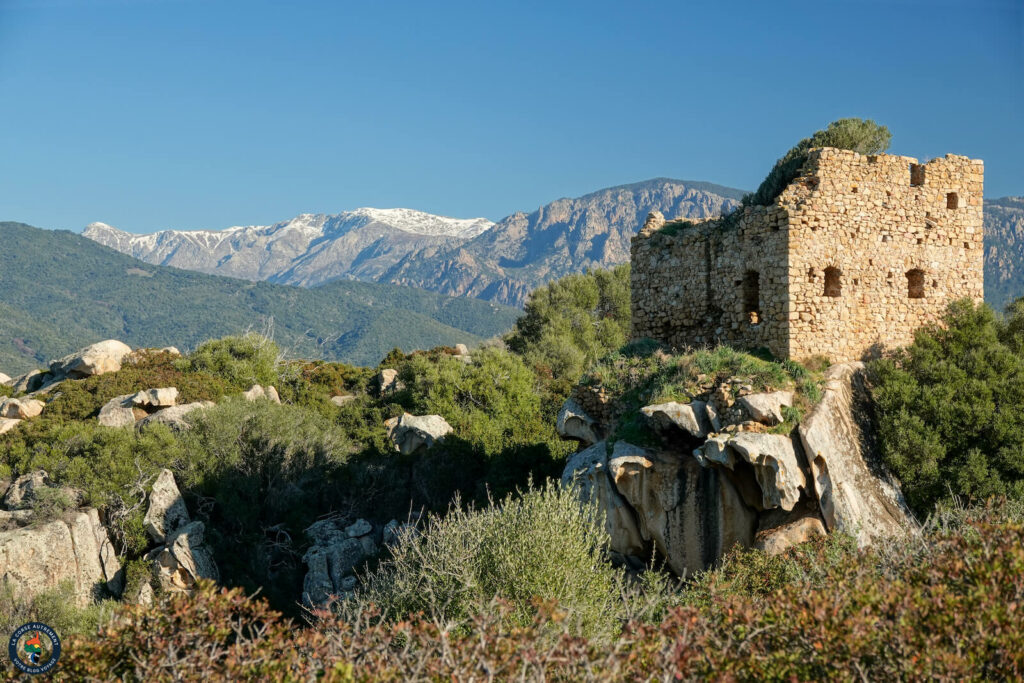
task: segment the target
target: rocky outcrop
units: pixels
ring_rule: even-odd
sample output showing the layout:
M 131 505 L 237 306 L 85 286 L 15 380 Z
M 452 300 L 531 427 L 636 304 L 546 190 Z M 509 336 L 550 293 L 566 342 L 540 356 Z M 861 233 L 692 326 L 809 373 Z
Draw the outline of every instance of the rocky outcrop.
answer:
M 0 512 L 0 529 L 15 526 L 0 533 L 0 584 L 6 584 L 18 592 L 29 596 L 56 589 L 62 585 L 70 585 L 75 603 L 83 607 L 96 598 L 105 595 L 119 595 L 123 587 L 123 575 L 117 557 L 95 508 L 87 508 L 66 512 L 62 518 L 43 522 L 34 522 L 31 510 L 13 510 L 30 504 L 41 488 L 51 486 L 46 472 L 40 471 L 18 478 L 4 497 L 5 510 Z
M 650 538 L 641 534 L 635 512 L 616 488 L 609 474 L 608 463 L 608 443 L 601 441 L 582 451 L 570 456 L 561 478 L 562 486 L 574 485 L 582 502 L 593 502 L 601 512 L 610 538 L 610 549 L 625 558 L 638 560 L 641 565 L 644 557 L 650 553 Z
M 557 416 L 556 425 L 556 431 L 562 438 L 576 439 L 588 446 L 596 443 L 599 439 L 595 420 L 589 416 L 578 402 L 571 398 L 565 401 Z
M 749 394 L 740 398 L 738 402 L 753 420 L 769 426 L 773 426 L 781 423 L 785 420 L 782 411 L 782 407 L 791 407 L 793 402 L 793 391 L 776 391 L 768 393 Z
M 757 514 L 744 505 L 739 492 L 717 469 L 703 467 L 693 458 L 675 453 L 645 449 L 617 441 L 609 466 L 609 472 L 617 489 L 636 512 L 642 537 L 653 542 L 660 555 L 677 575 L 684 576 L 708 567 L 735 544 L 750 546 L 757 526 Z
M 721 428 L 715 411 L 709 404 L 699 400 L 694 400 L 686 404 L 675 402 L 646 406 L 641 408 L 641 412 L 657 430 L 669 430 L 673 428 L 677 428 L 696 438 L 703 438 Z
M 149 497 L 149 503 L 144 522 L 147 533 L 154 542 L 161 545 L 147 554 L 147 560 L 151 562 L 160 589 L 165 592 L 191 591 L 199 579 L 219 581 L 219 572 L 210 549 L 204 542 L 205 526 L 201 521 L 191 521 L 186 506 L 170 470 L 163 469 L 159 474 Z
M 132 353 L 132 349 L 127 345 L 117 340 L 106 340 L 89 346 L 73 354 L 67 356 L 50 364 L 50 373 L 56 377 L 75 379 L 115 372 L 121 369 L 122 362 L 126 356 Z
M 274 403 L 279 404 L 281 403 L 278 393 L 275 387 L 271 386 L 263 386 L 256 384 L 242 394 L 246 401 L 254 401 L 262 399 L 269 400 Z
M 453 430 L 444 418 L 438 415 L 415 416 L 405 412 L 402 416 L 389 419 L 384 422 L 389 437 L 395 445 L 396 450 L 403 454 L 411 454 L 422 448 L 430 448 Z
M 26 398 L 19 399 L 11 398 L 4 398 L 0 400 L 0 418 L 20 420 L 29 419 L 40 415 L 46 405 L 43 402 L 38 400 Z
M 149 499 L 149 505 L 143 522 L 146 531 L 154 541 L 161 544 L 166 541 L 167 535 L 186 525 L 191 521 L 183 498 L 177 486 L 172 472 L 167 469 L 162 469 L 152 487 Z
M 563 485 L 575 482 L 582 500 L 595 501 L 607 520 L 611 551 L 641 566 L 652 560 L 650 549 L 680 575 L 711 566 L 734 544 L 760 548 L 773 555 L 834 530 L 854 534 L 862 544 L 907 531 L 913 524 L 894 480 L 883 470 L 874 447 L 870 404 L 864 384 L 862 364 L 853 363 L 830 368 L 822 402 L 789 434 L 771 433 L 766 423 L 779 424 L 782 408 L 793 403 L 791 391 L 771 391 L 755 394 L 747 379 L 731 378 L 725 382 L 698 377 L 696 383 L 706 392 L 687 404 L 671 402 L 641 407 L 656 447 L 642 448 L 618 440 L 610 458 L 602 441 L 571 456 L 563 473 Z M 620 414 L 624 407 L 609 397 L 604 415 Z M 615 423 L 587 425 L 595 432 L 616 433 Z M 626 413 L 617 419 L 634 419 Z
M 16 419 L 4 418 L 0 418 L 0 435 L 12 430 L 23 421 Z
M 0 372 L 0 385 L 9 385 L 12 383 L 12 379 L 10 376 Z
M 883 465 L 875 444 L 871 405 L 866 389 L 864 363 L 853 362 L 834 366 L 826 372 L 826 386 L 822 400 L 799 426 L 799 436 L 810 463 L 813 485 L 827 528 L 856 535 L 858 542 L 864 545 L 878 538 L 899 533 L 912 525 L 912 517 L 895 480 Z
M 349 525 L 343 525 L 337 518 L 317 521 L 306 530 L 306 535 L 313 543 L 302 558 L 308 567 L 303 587 L 303 603 L 309 606 L 320 606 L 330 601 L 332 597 L 348 598 L 359 582 L 353 572 L 366 560 L 377 555 L 379 534 L 375 534 L 373 526 L 366 520 L 360 519 Z M 394 521 L 392 533 L 397 533 L 398 524 Z

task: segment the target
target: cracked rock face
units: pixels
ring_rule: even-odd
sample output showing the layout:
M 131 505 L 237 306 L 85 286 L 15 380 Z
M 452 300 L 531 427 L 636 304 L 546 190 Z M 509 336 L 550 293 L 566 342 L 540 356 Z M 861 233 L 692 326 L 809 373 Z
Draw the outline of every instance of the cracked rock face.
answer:
M 799 425 L 799 436 L 810 463 L 814 491 L 818 499 L 827 528 L 854 534 L 861 545 L 866 545 L 879 538 L 896 534 L 912 526 L 912 518 L 896 481 L 884 467 L 875 446 L 865 383 L 864 363 L 856 362 L 833 366 L 826 373 L 826 384 L 823 399 Z
M 123 588 L 123 574 L 116 554 L 95 508 L 83 508 L 66 514 L 64 518 L 47 522 L 31 524 L 32 514 L 30 510 L 0 511 L 0 523 L 15 528 L 0 532 L 0 583 L 6 583 L 20 593 L 30 596 L 54 589 L 65 583 L 71 586 L 73 599 L 78 607 L 84 606 L 105 593 L 118 596 Z M 50 486 L 50 479 L 43 470 L 16 479 L 5 497 L 5 505 L 12 509 L 30 504 L 37 490 Z
M 849 363 L 829 369 L 823 399 L 791 434 L 771 434 L 760 422 L 731 423 L 720 433 L 702 402 L 657 404 L 641 408 L 659 448 L 644 448 L 618 440 L 610 458 L 602 441 L 571 456 L 563 474 L 563 485 L 576 482 L 582 500 L 595 500 L 607 519 L 612 551 L 636 554 L 641 563 L 651 560 L 650 548 L 679 576 L 709 567 L 735 543 L 775 554 L 835 530 L 855 534 L 862 546 L 883 537 L 903 534 L 915 526 L 894 479 L 885 471 L 874 445 L 874 432 L 861 363 Z M 775 421 L 776 412 L 793 401 L 789 391 L 742 395 L 737 402 L 741 421 L 754 412 L 765 422 Z
M 163 544 L 169 534 L 191 522 L 185 502 L 177 486 L 172 471 L 163 468 L 158 476 L 152 488 L 149 499 L 149 505 L 144 520 L 145 530 L 156 543 Z

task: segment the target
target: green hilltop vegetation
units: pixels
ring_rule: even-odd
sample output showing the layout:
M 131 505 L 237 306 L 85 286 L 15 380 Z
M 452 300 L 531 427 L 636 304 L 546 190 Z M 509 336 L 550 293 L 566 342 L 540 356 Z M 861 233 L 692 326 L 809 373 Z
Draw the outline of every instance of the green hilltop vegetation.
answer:
M 412 288 L 359 282 L 336 282 L 314 289 L 251 282 L 146 264 L 67 231 L 48 231 L 16 223 L 0 223 L 0 369 L 11 376 L 44 365 L 50 360 L 103 338 L 117 338 L 133 346 L 193 348 L 203 340 L 272 327 L 274 338 L 288 355 L 374 365 L 391 348 L 419 349 L 458 343 L 474 344 L 510 329 L 518 313 L 515 309 L 473 299 L 451 298 Z

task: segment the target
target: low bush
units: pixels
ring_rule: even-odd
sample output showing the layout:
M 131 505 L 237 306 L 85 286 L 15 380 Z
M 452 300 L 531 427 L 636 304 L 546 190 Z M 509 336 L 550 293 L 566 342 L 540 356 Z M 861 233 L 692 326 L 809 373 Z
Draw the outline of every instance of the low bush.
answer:
M 879 154 L 888 149 L 891 139 L 891 134 L 885 126 L 877 124 L 873 121 L 856 118 L 844 118 L 830 123 L 824 130 L 816 131 L 811 137 L 802 139 L 779 160 L 755 192 L 744 197 L 742 201 L 743 205 L 770 205 L 798 174 L 807 160 L 807 154 L 810 149 L 817 147 L 831 147 L 850 150 L 863 154 Z
M 936 503 L 956 495 L 975 502 L 997 494 L 1024 500 L 1024 411 L 1020 410 L 1024 395 L 1024 300 L 1012 305 L 1004 319 L 996 315 L 987 305 L 961 301 L 951 305 L 941 324 L 919 329 L 911 346 L 870 364 L 883 458 L 901 481 L 907 500 L 919 515 L 927 515 Z
M 230 336 L 202 343 L 191 354 L 176 361 L 175 365 L 180 370 L 188 372 L 201 372 L 217 376 L 235 388 L 245 390 L 254 384 L 273 385 L 278 382 L 278 366 L 280 359 L 280 351 L 274 342 L 259 334 L 250 333 L 242 336 Z
M 570 610 L 574 631 L 592 637 L 609 638 L 616 628 L 618 573 L 601 557 L 608 537 L 594 507 L 581 507 L 575 494 L 550 483 L 485 508 L 464 510 L 457 504 L 444 516 L 432 516 L 421 534 L 408 533 L 393 551 L 393 556 L 367 577 L 364 599 L 379 606 L 387 617 L 400 618 L 420 612 L 434 618 L 466 624 L 472 617 L 489 612 L 495 599 L 509 601 L 509 622 L 526 627 L 532 620 L 534 599 L 555 600 Z

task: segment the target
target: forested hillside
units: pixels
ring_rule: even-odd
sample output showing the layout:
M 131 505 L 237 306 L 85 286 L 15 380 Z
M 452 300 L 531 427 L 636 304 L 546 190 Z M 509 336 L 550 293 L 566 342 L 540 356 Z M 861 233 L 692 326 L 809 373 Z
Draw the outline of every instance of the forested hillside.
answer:
M 0 369 L 10 375 L 28 370 L 99 339 L 118 338 L 134 346 L 177 346 L 188 349 L 208 338 L 267 328 L 288 355 L 373 365 L 395 345 L 408 350 L 458 343 L 473 343 L 509 329 L 516 318 L 514 309 L 476 300 L 451 298 L 407 287 L 340 281 L 315 289 L 250 282 L 146 264 L 70 232 L 42 230 L 18 223 L 0 223 Z

